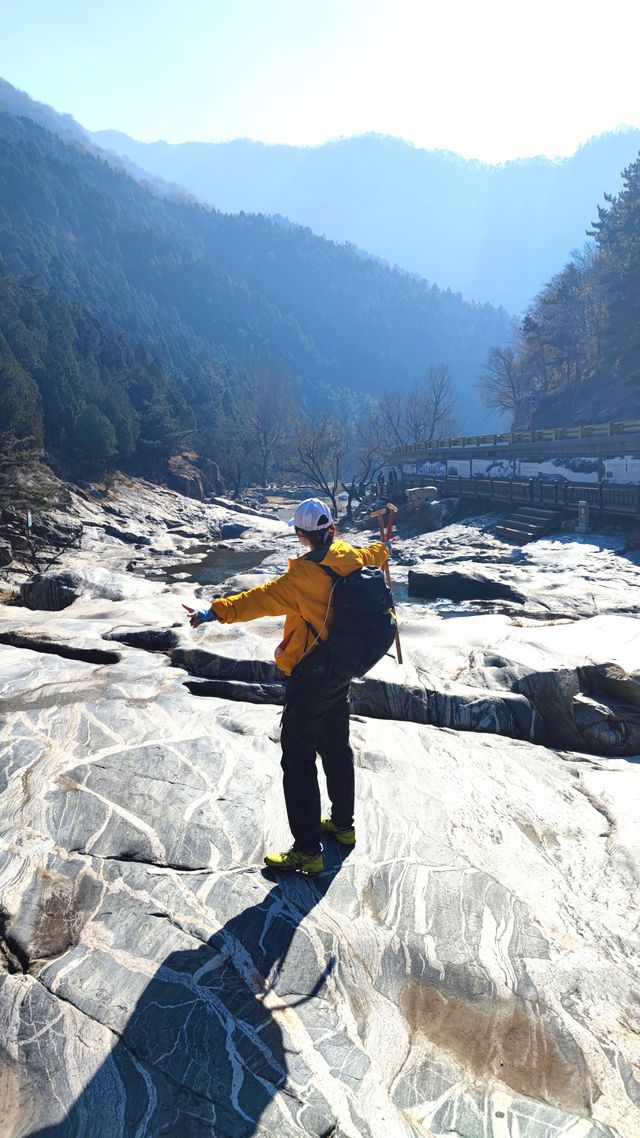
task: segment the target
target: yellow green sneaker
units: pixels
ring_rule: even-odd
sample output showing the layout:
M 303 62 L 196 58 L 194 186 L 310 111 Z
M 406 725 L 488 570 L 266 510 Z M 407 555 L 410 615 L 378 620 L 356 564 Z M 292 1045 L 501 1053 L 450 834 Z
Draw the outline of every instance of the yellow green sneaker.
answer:
M 337 827 L 330 817 L 321 819 L 321 831 L 335 837 L 337 841 L 346 846 L 354 846 L 356 843 L 356 833 L 354 827 Z
M 275 871 L 298 872 L 313 875 L 320 873 L 324 868 L 323 853 L 311 854 L 298 850 L 292 846 L 288 851 L 278 854 L 269 854 L 265 856 L 264 861 L 267 867 Z

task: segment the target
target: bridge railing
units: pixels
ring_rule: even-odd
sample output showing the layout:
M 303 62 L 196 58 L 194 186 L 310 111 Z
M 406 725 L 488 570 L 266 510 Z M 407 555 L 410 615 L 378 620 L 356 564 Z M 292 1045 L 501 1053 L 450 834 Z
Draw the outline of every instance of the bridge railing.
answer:
M 640 485 L 619 485 L 572 483 L 555 480 L 529 479 L 525 481 L 510 479 L 494 479 L 486 477 L 465 478 L 460 476 L 434 477 L 424 476 L 423 480 L 433 484 L 439 492 L 455 497 L 468 497 L 493 501 L 503 504 L 528 504 L 577 512 L 579 502 L 586 501 L 591 509 L 602 514 L 626 515 L 640 517 Z
M 640 516 L 640 486 L 602 486 L 602 508 L 605 512 L 630 514 L 636 516 Z
M 482 447 L 541 441 L 545 442 L 599 437 L 603 438 L 621 435 L 640 433 L 640 420 L 625 420 L 603 423 L 563 427 L 543 428 L 505 433 L 468 436 L 455 436 L 420 442 L 399 448 L 394 453 L 395 460 L 409 459 L 417 453 L 447 449 Z

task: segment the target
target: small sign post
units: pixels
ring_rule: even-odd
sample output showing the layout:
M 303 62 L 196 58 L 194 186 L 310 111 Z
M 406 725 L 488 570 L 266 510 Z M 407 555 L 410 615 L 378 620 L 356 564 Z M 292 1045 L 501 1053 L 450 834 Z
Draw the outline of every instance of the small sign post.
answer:
M 585 534 L 590 532 L 589 517 L 589 505 L 587 501 L 578 501 L 578 520 L 575 528 L 575 532 Z

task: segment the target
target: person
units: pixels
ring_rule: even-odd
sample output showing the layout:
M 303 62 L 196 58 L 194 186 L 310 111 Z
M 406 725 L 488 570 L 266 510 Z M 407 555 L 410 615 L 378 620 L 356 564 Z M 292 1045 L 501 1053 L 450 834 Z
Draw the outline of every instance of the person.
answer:
M 283 575 L 240 594 L 214 600 L 208 610 L 196 610 L 184 604 L 193 628 L 210 619 L 226 624 L 269 616 L 285 616 L 283 639 L 275 650 L 275 662 L 286 678 L 281 737 L 284 799 L 294 844 L 285 852 L 266 855 L 265 864 L 273 870 L 298 871 L 314 874 L 324 869 L 321 834 L 330 835 L 346 846 L 355 846 L 353 753 L 349 741 L 349 681 L 332 673 L 323 645 L 328 639 L 332 618 L 332 577 L 308 556 L 325 549 L 324 563 L 342 577 L 365 566 L 383 566 L 388 559 L 390 547 L 384 540 L 359 549 L 336 537 L 336 526 L 328 506 L 313 497 L 300 503 L 289 522 L 307 553 L 289 560 L 289 568 Z M 318 753 L 322 762 L 332 814 L 322 819 L 316 759 Z

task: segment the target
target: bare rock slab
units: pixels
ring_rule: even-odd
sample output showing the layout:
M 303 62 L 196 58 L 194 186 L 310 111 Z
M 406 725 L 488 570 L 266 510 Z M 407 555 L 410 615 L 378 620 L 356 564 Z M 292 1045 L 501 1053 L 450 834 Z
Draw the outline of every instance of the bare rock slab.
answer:
M 326 870 L 319 878 L 272 880 L 260 870 L 265 849 L 284 848 L 288 837 L 280 786 L 277 708 L 191 697 L 166 657 L 121 645 L 122 660 L 106 666 L 44 654 L 34 675 L 32 649 L 2 645 L 3 675 L 13 677 L 2 728 L 4 788 L 0 830 L 1 937 L 5 963 L 0 986 L 0 1074 L 8 1133 L 15 1135 L 139 1134 L 142 1138 L 171 1133 L 225 1138 L 312 1138 L 333 1133 L 349 1138 L 403 1138 L 459 1132 L 490 1138 L 502 1132 L 532 1138 L 575 1132 L 587 1138 L 635 1138 L 640 1122 L 635 1076 L 640 1066 L 638 1036 L 629 1030 L 640 985 L 636 920 L 640 855 L 635 822 L 640 794 L 635 764 L 556 754 L 528 742 L 355 716 L 352 731 L 358 769 L 357 846 L 351 853 L 328 843 Z M 57 686 L 57 703 L 34 697 L 37 688 Z

